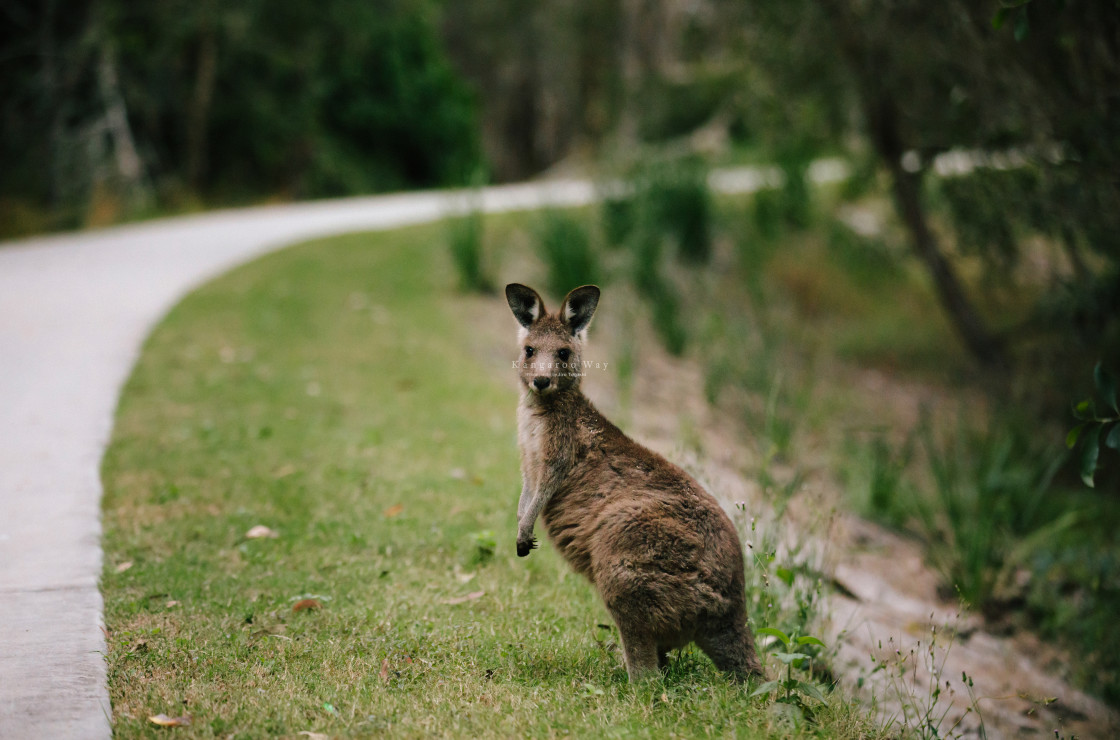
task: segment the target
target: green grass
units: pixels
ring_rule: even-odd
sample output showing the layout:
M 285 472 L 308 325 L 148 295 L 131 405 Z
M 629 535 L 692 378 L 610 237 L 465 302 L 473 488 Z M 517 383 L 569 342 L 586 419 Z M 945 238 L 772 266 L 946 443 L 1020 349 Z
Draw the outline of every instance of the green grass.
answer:
M 628 686 L 606 613 L 587 583 L 572 574 L 547 545 L 524 561 L 512 549 L 519 481 L 514 422 L 515 391 L 505 379 L 508 356 L 493 356 L 468 323 L 481 299 L 458 296 L 443 224 L 380 234 L 350 236 L 298 246 L 250 264 L 200 289 L 174 309 L 150 338 L 122 397 L 112 441 L 104 461 L 104 591 L 110 691 L 117 737 L 295 736 L 304 731 L 346 736 L 576 737 L 864 737 L 877 735 L 867 718 L 844 697 L 831 697 L 812 723 L 794 729 L 764 700 L 724 680 L 698 651 L 684 651 L 665 679 L 643 687 Z M 192 726 L 168 731 L 147 722 L 155 714 L 192 715 Z M 484 320 L 511 325 L 499 300 Z M 255 524 L 274 529 L 277 538 L 246 539 Z M 292 612 L 301 598 L 316 598 L 322 609 Z

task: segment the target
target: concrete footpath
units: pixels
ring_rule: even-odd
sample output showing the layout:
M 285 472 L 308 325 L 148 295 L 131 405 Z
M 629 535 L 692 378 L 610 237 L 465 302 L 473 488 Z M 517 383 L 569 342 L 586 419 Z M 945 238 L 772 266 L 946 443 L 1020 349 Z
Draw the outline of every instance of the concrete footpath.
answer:
M 101 596 L 97 587 L 101 566 L 99 506 L 101 491 L 99 470 L 121 388 L 154 324 L 184 295 L 208 279 L 264 253 L 306 239 L 354 231 L 383 229 L 437 220 L 467 206 L 464 193 L 424 192 L 223 211 L 94 231 L 50 236 L 0 244 L 0 738 L 104 738 L 111 735 L 111 712 L 106 685 Z M 486 212 L 587 204 L 596 197 L 590 182 L 573 180 L 488 188 L 478 195 Z M 712 185 L 723 191 L 753 191 L 774 175 L 766 171 L 747 169 L 715 173 Z M 826 167 L 813 177 L 822 182 L 842 176 L 840 169 Z

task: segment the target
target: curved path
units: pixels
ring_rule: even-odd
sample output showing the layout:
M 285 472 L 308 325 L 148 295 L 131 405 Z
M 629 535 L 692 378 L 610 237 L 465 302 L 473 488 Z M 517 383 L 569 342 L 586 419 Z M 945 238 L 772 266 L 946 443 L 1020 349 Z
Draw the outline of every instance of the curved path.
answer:
M 105 682 L 105 644 L 98 580 L 101 568 L 99 505 L 101 490 L 99 469 L 120 391 L 151 328 L 184 295 L 204 281 L 261 254 L 306 239 L 359 230 L 383 229 L 437 220 L 467 204 L 463 192 L 424 192 L 224 211 L 94 231 L 43 237 L 0 245 L 0 738 L 103 738 L 111 735 L 111 712 Z M 595 198 L 594 186 L 583 180 L 486 188 L 479 196 L 486 212 L 587 204 Z M 723 191 L 752 191 L 774 176 L 768 171 L 747 169 L 715 173 L 712 184 Z M 822 182 L 843 176 L 842 169 L 825 163 L 813 177 Z
M 101 566 L 99 510 L 101 457 L 108 441 L 118 395 L 151 328 L 182 296 L 204 281 L 258 255 L 301 240 L 350 231 L 387 228 L 440 219 L 463 202 L 462 194 L 430 192 L 228 211 L 109 229 L 28 240 L 0 247 L 0 659 L 0 738 L 101 738 L 110 736 L 110 707 L 106 688 L 99 577 Z M 593 187 L 580 181 L 494 188 L 483 192 L 483 207 L 490 211 L 588 203 L 594 196 Z

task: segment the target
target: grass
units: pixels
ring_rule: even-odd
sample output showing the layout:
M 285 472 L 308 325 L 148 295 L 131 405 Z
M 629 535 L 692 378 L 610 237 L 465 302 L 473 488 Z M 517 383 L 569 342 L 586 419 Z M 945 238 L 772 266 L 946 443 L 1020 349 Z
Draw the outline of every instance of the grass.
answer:
M 439 224 L 386 233 L 348 236 L 297 246 L 241 268 L 200 289 L 173 310 L 150 338 L 122 396 L 114 434 L 103 464 L 104 591 L 110 689 L 117 738 L 148 737 L 167 732 L 147 721 L 150 714 L 191 715 L 192 726 L 172 731 L 179 737 L 294 737 L 303 731 L 345 736 L 462 737 L 558 736 L 603 737 L 868 737 L 877 733 L 857 706 L 836 695 L 818 710 L 816 724 L 790 725 L 766 698 L 749 698 L 749 689 L 730 684 L 695 650 L 685 650 L 662 681 L 641 687 L 628 686 L 608 617 L 587 583 L 574 576 L 547 545 L 524 561 L 514 557 L 512 541 L 519 482 L 514 423 L 515 391 L 505 379 L 507 357 L 484 350 L 467 318 L 480 300 L 455 293 L 455 272 Z M 500 300 L 486 305 L 496 323 L 506 320 Z M 257 524 L 270 528 L 277 537 L 247 538 Z M 303 599 L 314 599 L 322 608 L 292 610 Z
M 472 207 L 470 211 L 464 215 L 450 217 L 447 223 L 449 248 L 459 279 L 459 288 L 465 292 L 494 293 L 495 287 L 485 266 L 484 243 L 484 215 L 478 207 Z

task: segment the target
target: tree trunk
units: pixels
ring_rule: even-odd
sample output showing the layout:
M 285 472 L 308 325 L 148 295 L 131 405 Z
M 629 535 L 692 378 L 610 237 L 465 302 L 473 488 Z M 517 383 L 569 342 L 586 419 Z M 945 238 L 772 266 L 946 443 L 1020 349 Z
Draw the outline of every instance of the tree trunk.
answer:
M 187 151 L 187 179 L 191 187 L 197 192 L 201 187 L 206 171 L 209 114 L 216 80 L 217 58 L 217 46 L 215 33 L 207 23 L 203 29 L 199 45 L 195 84 L 187 119 L 186 143 Z
M 910 233 L 912 249 L 925 266 L 933 280 L 938 298 L 958 334 L 972 355 L 982 364 L 989 367 L 1007 366 L 1007 360 L 1002 342 L 990 331 L 967 296 L 956 273 L 940 249 L 935 235 L 930 228 L 921 200 L 920 180 L 921 172 L 909 173 L 902 165 L 903 148 L 892 101 L 888 98 L 880 100 L 877 106 L 869 110 L 868 119 L 869 129 L 875 150 L 887 165 L 892 181 L 892 190 L 896 209 Z
M 886 164 L 890 173 L 895 207 L 910 233 L 912 249 L 925 266 L 934 282 L 938 298 L 956 331 L 972 355 L 982 364 L 989 367 L 1007 367 L 1007 360 L 1002 342 L 990 332 L 966 295 L 954 270 L 939 248 L 936 237 L 929 227 L 921 200 L 920 173 L 910 173 L 901 165 L 905 150 L 898 122 L 896 106 L 890 93 L 882 87 L 877 66 L 885 61 L 867 54 L 869 46 L 859 35 L 866 22 L 854 11 L 854 6 L 842 0 L 826 0 L 822 4 L 838 32 L 841 49 L 847 60 L 857 84 L 871 142 L 876 153 Z
M 100 89 L 104 111 L 104 126 L 112 141 L 115 172 L 133 208 L 144 206 L 149 200 L 143 161 L 139 154 L 129 125 L 126 104 L 120 89 L 116 61 L 107 43 L 103 41 L 98 72 Z

